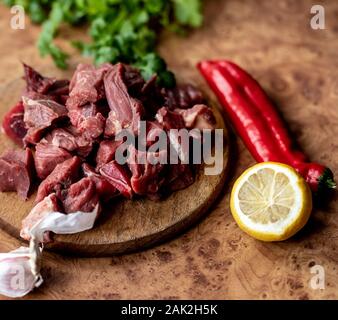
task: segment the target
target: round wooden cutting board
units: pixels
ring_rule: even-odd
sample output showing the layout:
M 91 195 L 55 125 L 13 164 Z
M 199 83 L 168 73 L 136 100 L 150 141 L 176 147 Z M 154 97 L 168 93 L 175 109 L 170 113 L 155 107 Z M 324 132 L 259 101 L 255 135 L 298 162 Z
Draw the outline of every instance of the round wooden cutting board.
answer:
M 198 172 L 195 183 L 183 190 L 178 191 L 161 201 L 153 201 L 146 199 L 128 200 L 120 199 L 105 208 L 101 216 L 92 230 L 72 235 L 55 235 L 53 243 L 46 246 L 48 249 L 85 256 L 100 256 L 118 254 L 138 250 L 169 238 L 189 227 L 204 214 L 218 196 L 225 182 L 229 157 L 228 133 L 223 119 L 219 111 L 214 107 L 214 111 L 217 121 L 217 128 L 224 128 L 223 166 L 220 175 L 205 175 L 203 165 Z M 26 202 L 19 199 L 15 193 L 0 193 L 0 228 L 15 237 L 19 238 L 22 219 L 27 215 L 33 206 L 35 195 L 31 196 Z M 8 86 L 0 88 L 0 115 L 2 120 L 3 115 L 15 102 L 20 95 L 21 82 L 15 81 Z M 0 134 L 0 153 L 14 146 L 5 135 Z

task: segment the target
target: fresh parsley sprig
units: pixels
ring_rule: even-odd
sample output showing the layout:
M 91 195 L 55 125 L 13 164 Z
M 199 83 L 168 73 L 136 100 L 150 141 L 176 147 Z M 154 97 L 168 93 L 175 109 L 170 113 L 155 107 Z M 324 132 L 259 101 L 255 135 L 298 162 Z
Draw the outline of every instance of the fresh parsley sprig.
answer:
M 156 51 L 156 40 L 161 29 L 168 29 L 181 32 L 188 28 L 195 28 L 201 26 L 202 22 L 201 5 L 202 0 L 2 0 L 9 6 L 16 4 L 22 5 L 34 23 L 42 24 L 42 30 L 38 42 L 38 47 L 42 56 L 51 55 L 56 65 L 60 68 L 66 68 L 68 55 L 54 44 L 54 40 L 62 23 L 77 25 L 81 23 L 87 26 L 92 42 L 88 43 L 76 41 L 71 41 L 84 55 L 92 57 L 96 65 L 105 62 L 115 63 L 120 61 L 137 66 L 147 80 L 152 74 L 157 73 L 160 83 L 165 86 L 172 86 L 175 82 L 174 75 L 168 70 L 165 62 Z

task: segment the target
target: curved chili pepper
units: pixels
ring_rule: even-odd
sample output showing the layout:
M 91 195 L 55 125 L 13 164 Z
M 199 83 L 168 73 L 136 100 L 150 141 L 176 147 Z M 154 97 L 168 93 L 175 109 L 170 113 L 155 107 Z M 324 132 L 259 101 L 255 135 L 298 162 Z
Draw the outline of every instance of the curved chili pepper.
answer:
M 332 171 L 328 168 L 320 164 L 308 162 L 306 156 L 296 148 L 282 119 L 262 88 L 255 79 L 237 65 L 229 61 L 222 60 L 218 61 L 203 61 L 196 65 L 216 95 L 228 114 L 233 125 L 239 134 L 255 160 L 259 162 L 270 161 L 282 162 L 294 167 L 305 179 L 314 193 L 322 192 L 326 189 L 331 189 L 336 187 L 333 177 Z

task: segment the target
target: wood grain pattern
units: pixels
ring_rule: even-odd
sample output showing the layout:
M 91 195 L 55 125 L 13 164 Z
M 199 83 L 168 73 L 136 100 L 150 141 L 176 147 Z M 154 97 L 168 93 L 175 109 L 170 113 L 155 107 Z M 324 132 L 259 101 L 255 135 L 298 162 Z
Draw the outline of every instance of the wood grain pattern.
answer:
M 338 254 L 338 197 L 336 193 L 326 209 L 314 209 L 310 222 L 298 235 L 283 243 L 262 243 L 251 238 L 239 230 L 230 214 L 228 188 L 224 189 L 221 199 L 213 206 L 209 215 L 188 232 L 169 242 L 143 252 L 109 258 L 81 259 L 50 253 L 45 254 L 43 273 L 46 283 L 26 298 L 33 299 L 171 299 L 338 299 L 338 276 L 337 272 Z M 307 0 L 262 0 L 258 2 L 247 0 L 207 0 L 205 10 L 206 22 L 203 28 L 195 31 L 184 39 L 171 35 L 164 35 L 160 50 L 181 80 L 196 82 L 211 96 L 213 96 L 193 65 L 200 59 L 225 57 L 233 60 L 249 70 L 261 83 L 277 104 L 296 138 L 311 159 L 325 163 L 336 173 L 338 172 L 338 41 L 338 5 L 336 1 L 315 1 L 325 6 L 326 30 L 311 30 L 310 25 L 310 11 L 313 1 Z M 0 52 L 1 62 L 0 84 L 7 84 L 22 72 L 16 60 L 24 60 L 28 53 L 20 52 L 20 48 L 29 47 L 29 64 L 50 66 L 50 74 L 57 73 L 49 60 L 41 60 L 33 46 L 37 28 L 30 27 L 24 31 L 13 31 L 8 28 L 9 12 L 1 7 L 0 12 L 1 43 Z M 242 171 L 255 162 L 237 138 L 237 162 L 230 167 L 233 181 L 240 175 Z M 316 264 L 323 265 L 325 272 L 325 290 L 313 290 L 309 283 L 311 278 L 310 267 Z M 0 231 L 0 252 L 16 248 L 21 243 Z

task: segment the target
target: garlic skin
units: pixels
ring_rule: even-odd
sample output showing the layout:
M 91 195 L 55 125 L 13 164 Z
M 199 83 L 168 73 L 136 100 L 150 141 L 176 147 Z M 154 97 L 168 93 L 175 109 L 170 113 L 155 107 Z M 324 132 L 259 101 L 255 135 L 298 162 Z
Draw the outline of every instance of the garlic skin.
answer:
M 22 247 L 8 253 L 0 253 L 0 294 L 10 297 L 15 298 L 21 297 L 27 294 L 35 288 L 41 285 L 43 281 L 40 272 L 40 268 L 41 248 Z
M 80 211 L 68 214 L 57 212 L 51 210 L 47 212 L 45 204 L 50 202 L 50 196 L 48 196 L 34 207 L 28 216 L 33 216 L 34 225 L 25 226 L 24 235 L 29 234 L 30 243 L 28 247 L 22 247 L 8 253 L 0 253 L 0 294 L 9 297 L 16 298 L 24 296 L 43 283 L 42 277 L 40 273 L 42 258 L 43 245 L 46 239 L 45 234 L 51 232 L 58 234 L 73 234 L 94 228 L 93 227 L 99 212 L 99 205 L 96 206 L 92 212 L 82 212 Z M 38 209 L 43 208 L 43 215 Z

